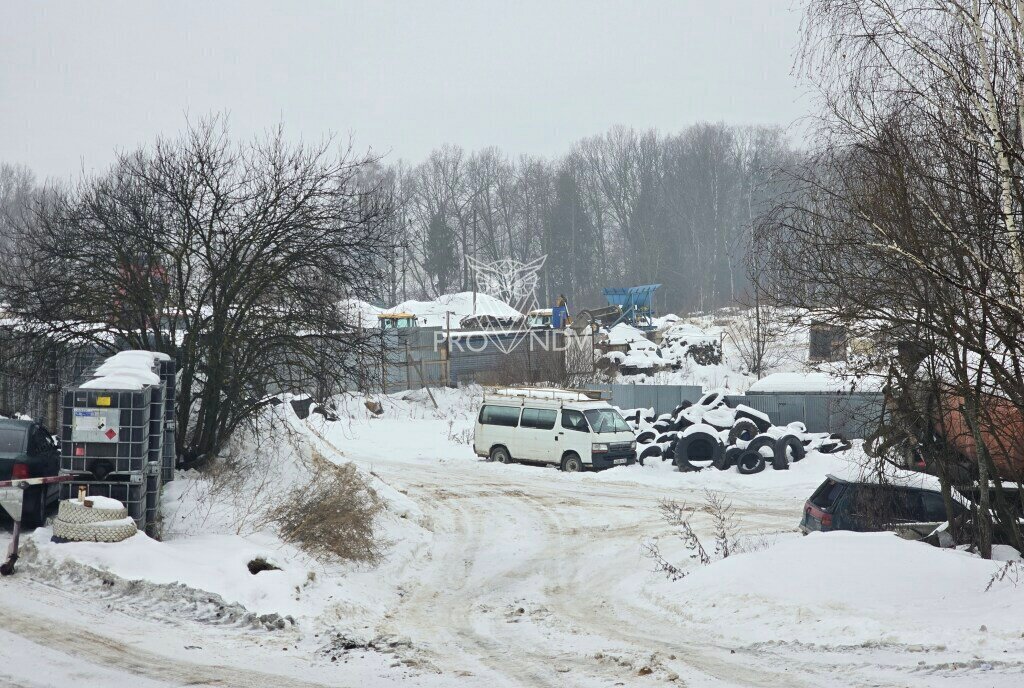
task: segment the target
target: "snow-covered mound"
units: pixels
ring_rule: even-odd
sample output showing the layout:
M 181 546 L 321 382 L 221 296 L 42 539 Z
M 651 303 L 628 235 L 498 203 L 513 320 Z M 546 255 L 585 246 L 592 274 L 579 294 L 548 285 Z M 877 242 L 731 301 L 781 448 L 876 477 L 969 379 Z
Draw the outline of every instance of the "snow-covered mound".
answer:
M 997 581 L 987 593 L 986 586 L 1003 564 L 960 551 L 939 549 L 923 543 L 904 540 L 891 533 L 835 532 L 785 540 L 766 550 L 733 556 L 693 570 L 686 579 L 662 587 L 667 599 L 685 602 L 681 612 L 697 623 L 705 623 L 743 642 L 787 641 L 812 642 L 824 645 L 851 645 L 873 642 L 988 646 L 1019 645 L 1024 597 L 1011 580 Z
M 490 315 L 500 317 L 519 317 L 523 315 L 507 303 L 486 294 L 476 293 L 474 309 L 474 292 L 460 292 L 443 295 L 432 301 L 421 301 L 411 300 L 400 303 L 384 312 L 407 312 L 416 315 L 418 324 L 423 327 L 442 327 L 446 325 L 446 314 L 448 314 L 450 326 L 455 329 L 461 319 L 471 315 Z
M 349 299 L 342 302 L 340 307 L 350 313 L 353 320 L 361 320 L 364 326 L 377 326 L 379 313 L 410 313 L 416 316 L 418 325 L 422 327 L 443 327 L 447 324 L 453 329 L 458 328 L 460 320 L 470 315 L 489 315 L 499 317 L 518 318 L 524 315 L 505 302 L 490 295 L 479 293 L 475 294 L 475 305 L 473 292 L 460 292 L 440 296 L 436 299 L 428 301 L 407 300 L 391 307 L 382 308 L 357 299 Z

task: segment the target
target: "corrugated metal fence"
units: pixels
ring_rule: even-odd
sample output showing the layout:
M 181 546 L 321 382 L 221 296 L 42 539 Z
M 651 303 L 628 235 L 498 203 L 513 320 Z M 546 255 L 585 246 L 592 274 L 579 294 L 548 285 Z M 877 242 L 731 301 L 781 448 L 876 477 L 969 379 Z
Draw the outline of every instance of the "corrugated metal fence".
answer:
M 449 384 L 449 363 L 446 349 L 443 345 L 443 333 L 441 328 L 410 328 L 390 330 L 384 333 L 383 343 L 384 348 L 383 363 L 380 367 L 380 384 L 387 393 L 421 388 L 425 386 L 444 386 Z
M 684 401 L 696 402 L 704 393 L 701 386 L 611 384 L 587 385 L 587 387 L 611 392 L 611 403 L 620 408 L 653 408 L 656 415 L 670 412 Z
M 441 328 L 407 328 L 384 332 L 382 354 L 378 363 L 378 369 L 369 386 L 391 392 L 424 387 L 464 384 L 475 382 L 483 384 L 510 384 L 562 380 L 566 374 L 564 333 L 555 331 L 535 331 L 523 333 L 481 332 L 446 332 Z

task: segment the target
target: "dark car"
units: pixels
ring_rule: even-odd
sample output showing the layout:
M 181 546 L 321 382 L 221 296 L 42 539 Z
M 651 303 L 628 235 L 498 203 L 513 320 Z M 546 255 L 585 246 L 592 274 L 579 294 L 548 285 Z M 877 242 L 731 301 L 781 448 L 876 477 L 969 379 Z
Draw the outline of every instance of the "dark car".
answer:
M 59 468 L 59 448 L 52 435 L 40 424 L 30 420 L 0 419 L 0 481 L 58 475 Z M 24 495 L 23 518 L 25 527 L 37 527 L 44 523 L 48 506 L 59 499 L 59 487 L 54 484 L 27 488 Z
M 865 532 L 889 530 L 913 531 L 923 536 L 948 519 L 941 492 L 927 488 L 882 484 L 865 481 L 851 481 L 829 475 L 806 502 L 800 526 L 802 532 L 843 530 Z M 954 500 L 954 519 L 963 515 L 967 509 Z M 918 523 L 921 528 L 913 528 Z

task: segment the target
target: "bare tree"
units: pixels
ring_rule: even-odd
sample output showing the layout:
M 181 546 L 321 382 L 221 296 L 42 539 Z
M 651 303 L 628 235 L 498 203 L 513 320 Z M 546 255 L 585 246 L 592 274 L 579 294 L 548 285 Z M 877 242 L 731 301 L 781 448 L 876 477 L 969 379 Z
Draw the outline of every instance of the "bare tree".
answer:
M 160 139 L 151 147 L 120 155 L 108 173 L 83 179 L 71 188 L 48 188 L 14 230 L 12 259 L 0 269 L 0 295 L 14 316 L 50 338 L 88 342 L 107 349 L 125 345 L 174 353 L 180 364 L 178 448 L 187 461 L 198 461 L 218 450 L 231 433 L 281 392 L 333 392 L 357 379 L 364 358 L 381 350 L 371 330 L 360 329 L 341 300 L 374 293 L 394 245 L 387 231 L 389 198 L 366 186 L 362 177 L 371 159 L 359 158 L 327 141 L 312 146 L 287 144 L 280 129 L 253 143 L 233 144 L 222 118 L 213 118 L 190 128 L 180 139 Z

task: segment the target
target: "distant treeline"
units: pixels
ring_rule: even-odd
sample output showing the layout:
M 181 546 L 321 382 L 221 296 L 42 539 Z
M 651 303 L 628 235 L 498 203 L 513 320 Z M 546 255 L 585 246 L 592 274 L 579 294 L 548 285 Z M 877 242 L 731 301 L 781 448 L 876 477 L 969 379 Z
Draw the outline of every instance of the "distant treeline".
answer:
M 392 235 L 399 240 L 387 270 L 389 278 L 375 298 L 390 305 L 410 298 L 429 298 L 444 293 L 472 289 L 473 275 L 465 255 L 487 262 L 509 257 L 526 263 L 546 254 L 538 289 L 541 301 L 550 304 L 559 293 L 568 295 L 571 308 L 603 304 L 602 287 L 662 283 L 656 306 L 676 311 L 707 310 L 740 300 L 749 284 L 745 260 L 750 250 L 752 222 L 774 195 L 775 170 L 790 163 L 795 155 L 781 128 L 698 124 L 673 135 L 616 127 L 605 134 L 578 141 L 565 156 L 552 160 L 527 156 L 512 158 L 494 147 L 470 153 L 454 145 L 437 149 L 423 162 L 413 167 L 402 161 L 377 165 L 374 181 L 393 197 Z

